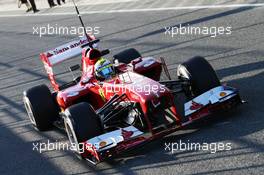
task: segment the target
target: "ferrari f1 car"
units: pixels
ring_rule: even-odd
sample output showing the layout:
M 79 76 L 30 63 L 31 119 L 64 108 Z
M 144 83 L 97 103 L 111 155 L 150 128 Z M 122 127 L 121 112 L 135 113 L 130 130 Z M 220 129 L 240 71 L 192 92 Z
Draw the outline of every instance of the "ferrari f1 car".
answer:
M 209 63 L 202 57 L 198 56 L 194 57 L 179 65 L 173 76 L 178 78 L 173 81 L 163 58 L 156 59 L 152 57 L 142 57 L 138 51 L 132 48 L 120 52 L 113 56 L 113 67 L 115 74 L 109 79 L 101 81 L 95 78 L 88 78 L 84 73 L 84 60 L 79 59 L 84 48 L 87 50 L 93 49 L 99 40 L 95 39 L 89 42 L 85 39 L 74 41 L 49 51 L 40 54 L 40 56 L 52 85 L 54 90 L 52 93 L 46 85 L 39 85 L 24 91 L 23 100 L 30 120 L 34 127 L 41 131 L 49 130 L 54 126 L 64 129 L 67 134 L 74 151 L 79 158 L 85 159 L 94 164 L 96 164 L 110 157 L 118 155 L 125 151 L 147 142 L 167 135 L 181 129 L 199 119 L 203 118 L 219 111 L 229 109 L 241 103 L 242 102 L 237 89 L 221 84 L 215 72 Z M 73 78 L 60 86 L 53 69 L 58 65 L 77 57 L 83 66 L 75 65 L 69 66 L 69 72 L 72 72 Z M 185 94 L 186 100 L 181 102 L 183 106 L 176 106 L 175 97 L 179 93 Z M 167 76 L 167 80 L 160 80 L 163 71 Z M 101 50 L 102 56 L 108 54 L 110 50 Z M 182 113 L 178 112 L 178 108 L 183 108 Z M 78 76 L 74 75 L 76 71 L 80 73 Z

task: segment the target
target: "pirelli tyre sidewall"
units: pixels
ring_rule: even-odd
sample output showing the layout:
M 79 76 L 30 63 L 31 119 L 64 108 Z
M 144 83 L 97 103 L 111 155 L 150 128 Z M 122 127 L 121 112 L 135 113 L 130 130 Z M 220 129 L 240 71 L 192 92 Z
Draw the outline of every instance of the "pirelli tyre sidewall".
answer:
M 190 89 L 191 93 L 195 96 L 197 96 L 213 88 L 221 85 L 216 73 L 212 67 L 205 58 L 204 58 L 200 56 L 196 56 L 179 65 L 177 71 L 177 75 L 179 79 L 186 79 L 190 81 Z
M 29 118 L 34 127 L 40 131 L 45 131 L 50 129 L 53 127 L 53 123 L 57 118 L 59 114 L 58 108 L 49 89 L 46 85 L 40 85 L 29 89 L 23 93 L 23 101 Z
M 67 134 L 69 140 L 71 151 L 73 151 L 76 156 L 80 159 L 84 159 L 83 155 L 82 157 L 83 148 L 79 146 L 81 145 L 80 144 L 78 140 L 73 126 L 73 122 L 75 122 L 70 119 L 70 118 L 65 115 L 64 123 L 65 125 L 65 130 Z

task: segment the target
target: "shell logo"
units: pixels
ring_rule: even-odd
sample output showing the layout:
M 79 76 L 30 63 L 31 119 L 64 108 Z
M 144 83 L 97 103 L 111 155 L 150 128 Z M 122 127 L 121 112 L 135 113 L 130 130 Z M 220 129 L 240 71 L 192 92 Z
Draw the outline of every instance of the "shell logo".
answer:
M 107 145 L 107 142 L 105 141 L 101 141 L 99 144 L 100 148 L 101 148 Z

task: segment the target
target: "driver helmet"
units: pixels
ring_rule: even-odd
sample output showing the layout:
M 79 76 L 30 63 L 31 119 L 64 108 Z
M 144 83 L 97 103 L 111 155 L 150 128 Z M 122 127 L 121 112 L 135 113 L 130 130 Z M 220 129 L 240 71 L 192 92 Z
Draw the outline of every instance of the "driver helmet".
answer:
M 95 73 L 96 77 L 103 80 L 111 78 L 114 74 L 113 65 L 109 60 L 102 58 L 101 58 L 96 62 L 95 67 Z
M 91 65 L 94 65 L 101 56 L 101 52 L 100 51 L 96 49 L 91 49 L 89 48 L 85 50 L 84 54 L 84 58 L 85 62 Z

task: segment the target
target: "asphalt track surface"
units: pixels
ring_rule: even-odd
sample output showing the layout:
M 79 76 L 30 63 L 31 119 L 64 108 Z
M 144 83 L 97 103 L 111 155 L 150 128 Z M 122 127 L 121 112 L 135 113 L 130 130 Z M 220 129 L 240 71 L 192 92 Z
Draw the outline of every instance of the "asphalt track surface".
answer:
M 145 56 L 165 57 L 173 77 L 175 77 L 176 66 L 183 61 L 196 55 L 204 56 L 212 64 L 221 80 L 239 89 L 242 97 L 249 102 L 227 113 L 219 114 L 216 120 L 202 123 L 185 131 L 176 133 L 167 137 L 144 146 L 119 158 L 102 163 L 95 167 L 91 166 L 84 161 L 80 161 L 69 151 L 56 150 L 40 153 L 33 149 L 33 143 L 42 142 L 67 141 L 66 136 L 57 130 L 40 133 L 32 128 L 25 112 L 22 102 L 22 92 L 28 88 L 43 83 L 48 83 L 42 64 L 38 57 L 39 53 L 66 42 L 75 37 L 69 36 L 48 35 L 41 37 L 32 34 L 32 26 L 36 25 L 57 24 L 65 26 L 78 26 L 79 22 L 76 16 L 69 15 L 57 16 L 50 16 L 10 17 L 0 18 L 0 106 L 0 174 L 128 174 L 263 174 L 264 170 L 264 104 L 263 100 L 264 94 L 264 40 L 263 36 L 264 26 L 264 7 L 243 7 L 239 8 L 175 10 L 166 11 L 96 14 L 83 15 L 84 22 L 90 26 L 100 26 L 100 32 L 98 36 L 102 41 L 101 48 L 113 48 L 112 54 L 129 47 L 133 47 L 137 49 Z M 180 24 L 190 24 L 194 26 L 232 26 L 232 34 L 214 37 L 201 35 L 178 35 L 173 38 L 164 34 L 164 27 L 176 26 Z M 165 143 L 180 141 L 187 143 L 232 143 L 232 149 L 228 151 L 220 151 L 213 154 L 208 151 L 175 151 L 173 154 L 165 150 Z

